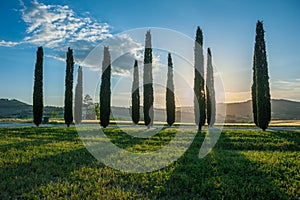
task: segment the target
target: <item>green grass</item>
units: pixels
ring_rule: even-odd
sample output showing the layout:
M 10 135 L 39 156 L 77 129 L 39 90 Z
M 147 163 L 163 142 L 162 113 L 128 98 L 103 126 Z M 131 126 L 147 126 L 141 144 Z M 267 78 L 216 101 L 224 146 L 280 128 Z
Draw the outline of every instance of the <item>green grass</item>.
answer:
M 277 131 L 229 130 L 223 131 L 219 140 L 212 152 L 203 159 L 198 159 L 199 150 L 206 133 L 197 134 L 191 146 L 180 159 L 163 169 L 149 173 L 128 173 L 115 170 L 105 166 L 94 158 L 84 147 L 75 129 L 58 127 L 42 128 L 0 128 L 0 199 L 57 199 L 61 198 L 66 199 L 166 199 L 300 199 L 300 132 L 294 131 Z M 135 138 L 124 133 L 118 129 L 106 129 L 105 134 L 119 147 L 134 151 L 146 152 L 156 150 L 167 144 L 176 135 L 176 129 L 165 129 L 156 135 L 147 139 Z M 189 129 L 185 131 L 197 133 Z

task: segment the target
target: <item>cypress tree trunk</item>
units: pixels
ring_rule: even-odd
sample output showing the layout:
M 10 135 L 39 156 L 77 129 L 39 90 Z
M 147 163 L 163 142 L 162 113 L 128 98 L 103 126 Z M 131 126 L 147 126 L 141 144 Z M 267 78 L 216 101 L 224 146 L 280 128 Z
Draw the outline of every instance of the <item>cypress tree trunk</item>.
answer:
M 73 75 L 74 67 L 73 50 L 69 47 L 68 49 L 66 63 L 66 69 L 65 88 L 65 100 L 64 115 L 64 119 L 67 126 L 68 128 L 70 125 L 73 121 L 73 109 L 72 111 L 73 103 Z
M 83 93 L 82 76 L 82 68 L 83 67 L 79 66 L 78 71 L 77 84 L 75 90 L 75 109 L 74 107 L 75 115 L 75 123 L 80 124 L 82 120 L 82 115 L 83 97 Z
M 132 94 L 132 120 L 134 124 L 138 124 L 140 117 L 140 104 L 139 87 L 139 77 L 138 62 L 136 59 L 134 65 L 133 82 L 132 87 L 132 91 L 131 96 Z
M 195 122 L 198 126 L 198 131 L 201 131 L 202 127 L 205 123 L 206 117 L 206 103 L 205 99 L 204 78 L 204 66 L 203 45 L 203 36 L 202 31 L 199 26 L 197 28 L 196 37 L 194 51 L 195 66 L 194 91 L 194 104 Z
M 42 47 L 38 47 L 38 49 L 36 53 L 36 60 L 34 78 L 34 82 L 33 101 L 33 113 L 34 123 L 37 127 L 38 126 L 40 125 L 42 121 L 43 111 L 43 49 Z
M 143 78 L 144 84 L 143 83 L 144 93 L 144 100 L 143 98 L 144 104 L 144 108 L 143 106 L 144 112 L 144 119 L 145 125 L 149 128 L 154 125 L 153 124 L 154 117 L 153 104 L 154 99 L 153 92 L 153 87 L 152 68 L 152 53 L 151 36 L 150 31 L 147 31 L 146 36 L 145 46 L 144 61 L 144 74 Z
M 104 48 L 104 55 L 102 63 L 102 73 L 100 91 L 100 123 L 102 127 L 106 128 L 109 124 L 110 117 L 111 101 L 111 91 L 110 87 L 111 69 L 111 65 L 109 48 L 110 47 L 106 46 Z
M 216 108 L 215 92 L 214 85 L 213 67 L 212 64 L 212 57 L 211 53 L 210 48 L 208 48 L 207 53 L 207 70 L 206 83 L 207 107 L 207 124 L 211 127 L 213 126 L 215 122 Z
M 169 126 L 173 126 L 172 125 L 175 121 L 175 104 L 174 91 L 173 74 L 173 66 L 171 54 L 169 52 L 168 57 L 168 71 L 167 80 L 166 97 L 166 104 L 167 118 L 167 122 Z
M 255 82 L 255 96 L 256 108 L 257 119 L 257 124 L 261 129 L 265 130 L 268 126 L 271 119 L 271 109 L 270 94 L 269 83 L 268 68 L 264 35 L 263 23 L 260 21 L 258 21 L 256 27 L 255 49 L 254 50 L 254 66 L 255 78 L 254 76 Z

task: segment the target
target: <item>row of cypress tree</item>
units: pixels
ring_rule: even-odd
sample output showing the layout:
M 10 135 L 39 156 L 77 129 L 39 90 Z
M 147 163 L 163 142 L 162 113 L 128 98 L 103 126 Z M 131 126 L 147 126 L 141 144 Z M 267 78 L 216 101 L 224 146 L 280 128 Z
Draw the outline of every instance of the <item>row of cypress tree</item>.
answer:
M 195 121 L 199 128 L 199 131 L 204 124 L 206 117 L 206 104 L 207 106 L 207 121 L 210 126 L 214 125 L 216 111 L 215 104 L 215 96 L 212 61 L 210 49 L 208 47 L 207 78 L 206 86 L 207 99 L 205 98 L 204 81 L 204 59 L 202 47 L 203 45 L 203 39 L 202 30 L 198 27 L 197 29 L 195 45 L 195 80 L 194 84 L 195 100 Z M 151 33 L 147 30 L 145 43 L 144 64 L 144 109 L 144 121 L 146 126 L 151 127 L 153 124 L 154 113 L 153 112 L 153 98 L 152 59 Z M 174 91 L 173 74 L 173 64 L 170 52 L 168 55 L 168 72 L 167 76 L 166 99 L 166 105 L 167 122 L 170 127 L 175 121 L 175 115 L 176 111 Z M 138 122 L 140 117 L 139 108 L 140 108 L 139 91 L 138 65 L 135 59 L 134 68 L 132 90 L 132 120 L 136 125 Z
M 153 124 L 154 115 L 153 108 L 153 89 L 152 66 L 152 57 L 151 34 L 149 30 L 146 34 L 144 62 L 144 119 L 146 127 L 151 127 Z M 108 126 L 110 117 L 111 97 L 110 83 L 111 71 L 111 65 L 109 47 L 105 46 L 104 49 L 104 55 L 102 65 L 102 73 L 100 91 L 100 122 L 101 126 L 106 127 Z M 198 102 L 200 102 L 200 112 L 205 112 L 205 101 L 204 82 L 203 75 L 204 71 L 203 66 L 203 52 L 201 52 L 203 40 L 201 29 L 198 26 L 195 47 L 195 86 L 194 90 L 196 95 L 203 94 Z M 65 92 L 65 98 L 64 117 L 66 125 L 69 127 L 73 120 L 73 112 L 72 107 L 73 99 L 73 90 L 72 92 L 73 81 L 74 61 L 72 48 L 68 48 L 66 63 Z M 170 52 L 168 55 L 168 69 L 166 95 L 166 100 L 167 122 L 170 127 L 175 121 L 175 102 L 173 76 L 173 64 Z M 132 90 L 132 121 L 136 124 L 138 124 L 140 117 L 140 105 L 138 67 L 138 63 L 135 59 Z M 77 82 L 75 90 L 75 106 L 74 111 L 76 123 L 80 123 L 82 118 L 82 92 L 83 88 L 82 83 L 82 69 L 79 65 L 78 71 Z M 34 89 L 34 110 L 35 116 L 34 121 L 37 126 L 41 123 L 43 105 L 37 104 L 44 98 L 37 94 L 42 94 L 42 77 L 35 75 L 35 86 L 41 90 Z M 43 50 L 39 46 L 37 54 L 36 73 L 42 74 Z M 212 90 L 214 94 L 213 83 L 213 74 L 210 74 L 210 81 Z M 205 119 L 201 118 L 202 122 L 198 124 L 204 125 Z M 201 88 L 200 93 L 199 93 L 197 88 Z M 200 55 L 200 63 L 197 57 Z M 200 50 L 200 54 L 198 54 L 198 50 Z M 210 102 L 208 98 L 207 104 Z M 214 95 L 210 97 L 213 99 Z
M 204 78 L 204 66 L 203 43 L 203 33 L 199 26 L 197 28 L 195 41 L 194 54 L 194 68 L 195 72 L 194 83 L 194 104 L 195 122 L 198 126 L 198 131 L 201 131 L 203 125 L 204 126 L 206 121 L 209 126 L 213 126 L 215 122 L 216 108 L 215 92 L 214 85 L 214 80 L 212 60 L 212 56 L 210 48 L 207 49 L 207 60 L 206 81 L 206 85 Z
M 173 72 L 173 66 L 171 54 L 169 52 L 168 57 L 168 73 L 167 77 L 166 98 L 166 105 L 167 123 L 170 127 L 175 121 L 175 98 L 174 93 Z M 132 91 L 131 95 L 132 103 L 131 116 L 132 114 L 132 120 L 134 124 L 138 124 L 138 123 L 140 119 L 140 106 L 139 85 L 139 77 L 138 62 L 139 61 L 135 60 L 134 65 L 133 81 L 132 86 Z M 145 125 L 149 127 L 154 124 L 153 123 L 152 118 L 149 116 L 154 117 L 153 112 L 150 116 L 151 108 L 151 106 L 148 112 L 148 109 L 144 109 L 144 115 L 148 114 L 149 118 L 145 119 Z M 148 89 L 152 89 L 149 87 L 144 87 L 144 88 Z M 147 121 L 146 120 L 151 120 L 151 122 Z M 148 94 L 146 93 L 146 95 L 150 95 Z M 150 103 L 148 102 L 146 101 L 146 103 Z M 152 98 L 154 97 L 149 97 Z
M 197 26 L 194 51 L 194 70 L 195 75 L 194 82 L 194 102 L 195 122 L 198 126 L 199 132 L 206 121 L 210 127 L 215 123 L 216 107 L 211 49 L 207 48 L 207 62 L 206 85 L 204 78 L 203 34 L 201 29 Z M 271 118 L 271 108 L 268 69 L 264 36 L 263 23 L 258 20 L 256 28 L 256 34 L 254 51 L 253 72 L 253 84 L 251 88 L 252 94 L 253 111 L 254 121 L 257 126 L 264 130 L 267 128 Z M 144 122 L 147 127 L 153 126 L 154 113 L 153 104 L 154 99 L 153 92 L 152 57 L 151 32 L 147 31 L 145 40 L 143 85 L 144 89 L 144 105 L 143 109 L 144 113 Z M 104 55 L 102 63 L 102 73 L 100 91 L 100 124 L 104 127 L 108 126 L 110 117 L 111 99 L 110 81 L 111 75 L 111 65 L 109 47 L 104 46 Z M 36 57 L 33 98 L 33 114 L 35 126 L 39 126 L 42 122 L 43 110 L 43 47 L 38 47 Z M 73 90 L 72 92 L 73 83 L 74 61 L 72 49 L 68 47 L 66 63 L 65 93 L 64 119 L 68 128 L 73 121 Z M 168 69 L 166 95 L 166 100 L 167 122 L 170 127 L 175 121 L 175 102 L 173 76 L 173 64 L 170 52 L 168 55 Z M 132 119 L 133 123 L 138 124 L 140 117 L 139 76 L 138 63 L 135 59 L 132 88 Z M 75 92 L 75 107 L 74 111 L 76 123 L 80 123 L 82 118 L 82 69 L 79 65 L 77 81 Z
M 44 55 L 42 47 L 38 47 L 36 55 L 36 60 L 34 78 L 33 102 L 33 120 L 35 125 L 38 126 L 41 124 L 43 115 L 43 57 Z M 66 65 L 65 88 L 64 112 L 64 120 L 68 128 L 73 121 L 73 78 L 74 64 L 73 51 L 69 46 L 67 53 Z M 82 72 L 81 66 L 79 69 L 78 81 L 78 85 L 76 87 L 76 94 L 78 93 L 75 98 L 76 102 L 75 103 L 75 108 L 77 108 L 78 102 L 82 102 Z M 81 111 L 77 109 L 75 110 L 76 116 L 75 120 L 79 119 L 78 117 Z M 79 93 L 81 90 L 81 95 Z M 80 101 L 80 95 L 81 99 Z M 81 70 L 81 75 L 80 73 Z

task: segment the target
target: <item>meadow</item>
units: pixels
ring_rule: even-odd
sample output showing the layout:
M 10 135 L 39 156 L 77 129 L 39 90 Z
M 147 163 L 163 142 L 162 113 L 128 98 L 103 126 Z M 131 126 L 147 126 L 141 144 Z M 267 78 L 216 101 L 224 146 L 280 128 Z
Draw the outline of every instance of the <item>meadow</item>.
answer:
M 119 171 L 106 166 L 92 156 L 85 148 L 74 127 L 67 128 L 63 127 L 22 127 L 18 128 L 0 128 L 0 199 L 65 199 L 69 198 L 76 199 L 221 199 L 300 199 L 300 130 L 279 130 L 273 129 L 265 132 L 258 130 L 224 130 L 214 148 L 206 157 L 199 159 L 198 154 L 206 132 L 198 133 L 194 129 L 179 130 L 172 128 L 163 129 L 157 134 L 149 138 L 134 138 L 124 133 L 120 129 L 114 128 L 105 129 L 105 133 L 116 145 L 131 151 L 152 151 L 160 148 L 168 143 L 178 131 L 183 131 L 196 134 L 194 141 L 182 157 L 168 166 L 160 170 L 147 173 L 131 173 Z

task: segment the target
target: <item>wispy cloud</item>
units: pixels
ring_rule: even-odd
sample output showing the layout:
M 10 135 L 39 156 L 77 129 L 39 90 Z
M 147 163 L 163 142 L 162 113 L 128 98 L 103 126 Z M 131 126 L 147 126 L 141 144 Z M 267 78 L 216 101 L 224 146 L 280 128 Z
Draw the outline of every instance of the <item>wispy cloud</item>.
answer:
M 106 23 L 102 23 L 95 20 L 90 17 L 79 16 L 71 9 L 66 5 L 47 5 L 40 3 L 36 0 L 34 0 L 28 7 L 21 2 L 22 9 L 20 10 L 22 14 L 22 18 L 27 26 L 26 30 L 27 36 L 23 40 L 23 42 L 37 45 L 41 45 L 48 48 L 53 48 L 62 47 L 66 45 L 74 45 L 78 46 L 80 42 L 81 47 L 87 49 L 92 44 L 96 44 L 112 35 L 109 32 L 110 26 Z
M 101 66 L 103 49 L 103 45 L 107 45 L 110 47 L 113 70 L 113 74 L 128 75 L 132 71 L 134 59 L 137 59 L 142 65 L 143 57 L 143 51 L 144 47 L 142 43 L 136 41 L 127 34 L 121 34 L 113 36 L 110 32 L 112 28 L 109 24 L 100 21 L 90 17 L 88 12 L 81 15 L 78 14 L 67 5 L 48 5 L 34 0 L 30 3 L 26 4 L 21 0 L 20 2 L 21 9 L 17 10 L 21 13 L 21 19 L 26 23 L 25 37 L 20 41 L 10 41 L 0 40 L 0 46 L 11 47 L 20 45 L 39 46 L 46 48 L 45 52 L 45 56 L 64 61 L 65 59 L 67 47 L 70 47 L 74 49 L 74 55 L 76 63 L 90 68 L 94 70 L 99 70 Z M 154 55 L 153 56 L 153 63 L 159 63 L 159 57 Z M 101 47 L 98 45 L 102 43 Z
M 297 79 L 281 80 L 274 80 L 271 85 L 272 90 L 283 91 L 294 91 L 298 93 L 299 90 L 300 92 L 300 78 L 295 78 Z
M 105 41 L 91 51 L 81 63 L 83 65 L 89 67 L 94 70 L 100 70 L 102 66 L 98 63 L 101 63 L 103 58 L 103 46 L 109 46 L 109 50 L 110 50 L 113 74 L 125 76 L 131 74 L 133 70 L 134 60 L 138 60 L 139 66 L 143 66 L 144 52 L 144 47 L 142 43 L 133 39 L 129 34 L 123 33 L 122 34 L 118 34 L 105 40 Z M 153 64 L 154 72 L 158 70 L 159 66 L 161 68 L 159 55 L 153 54 Z
M 12 47 L 17 45 L 24 44 L 39 46 L 42 46 L 51 50 L 54 58 L 64 58 L 66 49 L 69 46 L 74 49 L 77 55 L 76 58 L 81 59 L 98 44 L 105 39 L 112 36 L 110 32 L 111 26 L 106 23 L 97 20 L 90 17 L 88 13 L 81 15 L 76 14 L 68 5 L 46 5 L 35 0 L 27 5 L 22 1 L 19 2 L 21 7 L 20 11 L 22 20 L 26 23 L 25 37 L 20 41 L 10 41 L 0 40 L 0 46 Z
M 16 42 L 8 41 L 1 40 L 0 42 L 0 46 L 11 47 L 16 46 L 16 45 L 20 44 L 20 42 Z
M 283 99 L 298 100 L 299 102 L 300 96 L 300 92 L 299 94 L 300 88 L 300 78 L 296 78 L 294 79 L 279 79 L 271 81 L 271 94 L 272 98 Z

